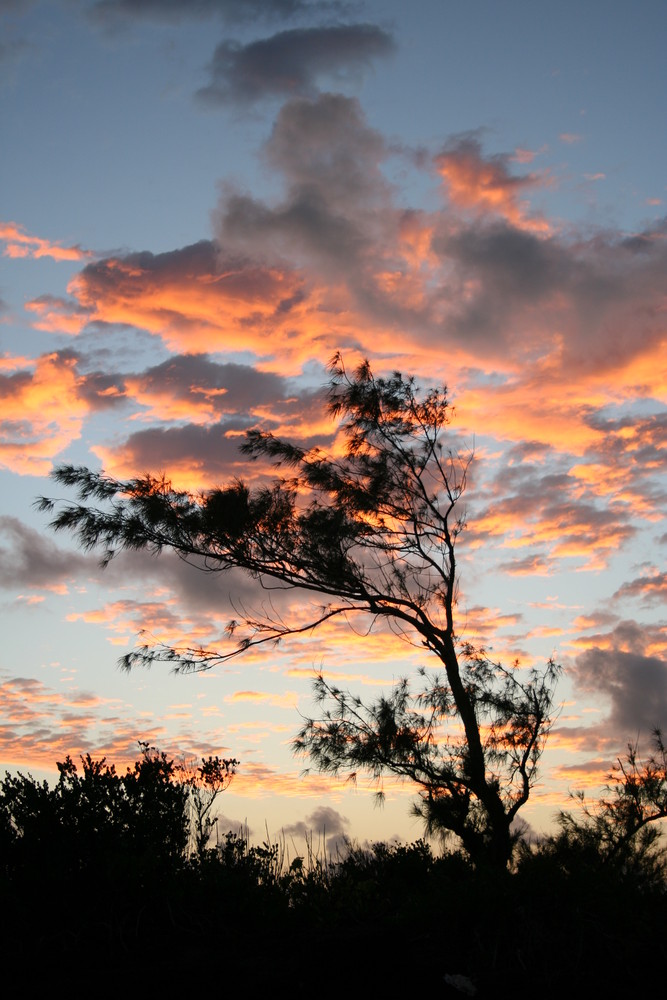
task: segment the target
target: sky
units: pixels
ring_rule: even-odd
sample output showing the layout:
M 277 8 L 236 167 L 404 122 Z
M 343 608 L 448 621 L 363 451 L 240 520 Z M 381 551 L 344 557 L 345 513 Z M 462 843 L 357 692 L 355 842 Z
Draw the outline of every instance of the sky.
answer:
M 416 839 L 423 831 L 409 811 L 413 788 L 387 780 L 385 806 L 377 809 L 369 782 L 306 775 L 289 742 L 313 708 L 314 672 L 370 700 L 429 660 L 385 631 L 361 636 L 341 624 L 192 676 L 175 676 L 165 667 L 122 673 L 116 663 L 145 630 L 159 641 L 216 644 L 234 608 L 259 606 L 261 594 L 250 580 L 201 574 L 171 556 L 122 555 L 103 571 L 33 507 L 36 496 L 71 498 L 48 477 L 53 466 L 67 461 L 122 477 L 165 472 L 178 487 L 198 490 L 255 474 L 237 450 L 245 429 L 259 426 L 304 445 L 331 446 L 336 436 L 321 394 L 329 358 L 340 350 L 349 369 L 366 357 L 378 376 L 400 369 L 426 387 L 445 384 L 455 409 L 450 443 L 474 457 L 465 498 L 468 526 L 459 541 L 458 633 L 504 663 L 540 666 L 552 655 L 563 667 L 557 716 L 525 819 L 535 830 L 547 830 L 572 789 L 594 794 L 627 744 L 667 724 L 666 586 L 667 151 L 664 1 L 519 2 L 231 0 L 0 0 L 0 616 L 0 767 L 53 776 L 56 760 L 89 752 L 123 765 L 136 759 L 140 738 L 178 756 L 234 755 L 242 764 L 223 801 L 221 823 L 246 823 L 256 838 L 269 835 Z

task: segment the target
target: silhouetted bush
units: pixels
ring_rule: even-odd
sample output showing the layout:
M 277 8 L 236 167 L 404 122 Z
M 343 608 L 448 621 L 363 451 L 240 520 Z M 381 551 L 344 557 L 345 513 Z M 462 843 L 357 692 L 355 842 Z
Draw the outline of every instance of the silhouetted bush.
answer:
M 231 831 L 215 847 L 199 850 L 191 835 L 196 816 L 188 806 L 188 786 L 179 783 L 177 766 L 164 755 L 145 747 L 139 761 L 122 776 L 104 762 L 85 757 L 80 770 L 67 758 L 54 788 L 22 775 L 0 781 L 0 899 L 4 950 L 29 983 L 44 964 L 51 982 L 86 983 L 102 970 L 108 987 L 192 987 L 194 969 L 198 987 L 245 985 L 257 989 L 317 990 L 319 996 L 337 995 L 353 982 L 355 992 L 421 988 L 443 997 L 460 995 L 444 976 L 464 975 L 481 996 L 499 997 L 539 987 L 540 997 L 561 997 L 574 981 L 588 995 L 613 994 L 640 981 L 646 988 L 663 973 L 667 957 L 667 895 L 655 843 L 647 854 L 638 843 L 630 865 L 594 839 L 594 825 L 581 820 L 535 846 L 521 845 L 513 871 L 473 867 L 464 854 L 434 854 L 428 843 L 353 845 L 338 859 L 327 858 L 308 845 L 303 857 L 289 857 L 284 841 L 256 846 Z

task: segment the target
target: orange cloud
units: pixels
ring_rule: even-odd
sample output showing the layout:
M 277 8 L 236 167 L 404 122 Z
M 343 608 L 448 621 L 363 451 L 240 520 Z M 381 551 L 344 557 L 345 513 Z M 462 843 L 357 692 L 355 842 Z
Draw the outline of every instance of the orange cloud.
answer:
M 543 146 L 538 150 L 530 150 L 525 148 L 517 147 L 511 159 L 519 163 L 524 164 L 532 162 L 538 156 L 547 151 L 547 146 Z
M 133 716 L 128 714 L 126 705 L 88 693 L 69 688 L 65 691 L 58 691 L 33 678 L 13 677 L 0 680 L 0 716 L 4 719 L 0 731 L 0 761 L 11 762 L 12 767 L 31 768 L 55 772 L 56 761 L 63 761 L 69 753 L 77 763 L 79 756 L 90 752 L 95 759 L 103 757 L 121 769 L 134 763 L 141 753 L 137 741 L 141 739 L 159 747 L 176 758 L 226 753 L 230 748 L 221 745 L 214 733 L 180 731 L 177 744 L 168 738 L 164 725 L 150 712 L 138 712 Z
M 282 695 L 273 693 L 248 690 L 244 690 L 235 692 L 229 695 L 225 696 L 224 700 L 231 703 L 248 702 L 255 704 L 264 704 L 271 707 L 287 708 L 294 709 L 298 703 L 299 697 L 298 692 L 286 692 Z
M 72 313 L 68 321 L 81 327 L 92 320 L 136 326 L 160 335 L 171 350 L 245 352 L 249 347 L 261 354 L 272 354 L 276 336 L 305 323 L 310 333 L 318 334 L 312 327 L 316 315 L 305 294 L 301 277 L 289 270 L 258 265 L 246 259 L 233 257 L 226 259 L 216 245 L 209 241 L 202 242 L 164 255 L 136 254 L 121 258 L 111 258 L 89 265 L 71 281 L 68 290 L 75 298 L 80 308 L 78 316 Z M 45 314 L 43 322 L 59 322 L 54 311 Z
M 614 762 L 607 760 L 598 759 L 586 762 L 559 766 L 554 769 L 553 776 L 557 781 L 562 781 L 569 786 L 574 785 L 578 790 L 597 789 L 606 784 Z
M 518 227 L 544 233 L 550 232 L 550 227 L 546 220 L 528 216 L 529 203 L 520 196 L 528 190 L 545 183 L 545 178 L 535 174 L 517 176 L 510 174 L 507 168 L 507 157 L 499 156 L 484 158 L 478 140 L 471 138 L 464 138 L 452 144 L 451 148 L 440 154 L 436 161 L 439 172 L 447 189 L 450 202 L 458 208 L 472 209 L 480 213 L 490 213 L 506 219 Z
M 316 670 L 307 667 L 295 666 L 285 671 L 287 677 L 298 679 L 304 679 L 312 682 L 319 673 L 328 681 L 340 683 L 341 682 L 366 685 L 376 687 L 390 687 L 395 681 L 391 678 L 379 678 L 368 675 L 325 668 Z
M 100 624 L 116 635 L 108 640 L 114 644 L 126 646 L 133 636 L 141 633 L 141 641 L 150 645 L 162 643 L 172 646 L 190 642 L 193 646 L 204 645 L 220 632 L 220 625 L 204 615 L 199 615 L 196 620 L 185 613 L 181 614 L 176 611 L 177 600 L 173 598 L 160 602 L 120 600 L 109 603 L 100 608 L 67 614 L 66 621 L 81 621 L 91 624 Z
M 309 773 L 305 775 L 301 771 L 281 772 L 265 763 L 242 763 L 234 780 L 233 791 L 235 795 L 253 798 L 262 798 L 275 795 L 302 798 L 325 797 L 336 802 L 345 792 L 350 791 L 351 783 L 349 777 L 334 777 Z M 415 795 L 414 785 L 394 778 L 388 777 L 383 780 L 384 791 L 389 795 Z M 371 779 L 363 780 L 359 779 L 359 783 L 362 787 L 375 790 L 377 786 Z
M 25 232 L 24 227 L 12 222 L 0 223 L 0 240 L 6 244 L 2 254 L 6 256 L 16 258 L 31 257 L 36 258 L 49 257 L 57 261 L 77 261 L 92 257 L 91 253 L 76 246 L 65 247 L 50 242 L 39 237 L 31 236 Z
M 22 475 L 45 475 L 50 471 L 53 458 L 80 436 L 84 420 L 91 408 L 79 393 L 81 380 L 76 371 L 76 359 L 62 352 L 44 355 L 30 363 L 31 369 L 18 372 L 10 376 L 0 376 L 0 393 L 2 397 L 2 414 L 0 420 L 0 466 Z

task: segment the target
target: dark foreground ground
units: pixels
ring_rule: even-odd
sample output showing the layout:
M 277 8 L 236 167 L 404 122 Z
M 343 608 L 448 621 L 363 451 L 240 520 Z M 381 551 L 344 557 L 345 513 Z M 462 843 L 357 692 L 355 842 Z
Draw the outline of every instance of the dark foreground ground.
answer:
M 586 861 L 568 867 L 550 857 L 526 859 L 515 873 L 473 871 L 461 857 L 435 858 L 424 844 L 356 852 L 336 868 L 279 866 L 274 849 L 249 850 L 241 841 L 229 843 L 200 862 L 170 866 L 146 858 L 108 857 L 79 868 L 39 856 L 4 868 L 0 881 L 1 929 L 6 981 L 17 977 L 25 992 L 43 985 L 66 987 L 69 995 L 154 995 L 158 989 L 172 995 L 214 996 L 236 992 L 343 997 L 397 995 L 446 997 L 467 995 L 445 980 L 445 976 L 463 976 L 480 997 L 517 997 L 529 993 L 538 997 L 643 995 L 656 988 L 662 997 L 667 979 L 667 896 L 662 885 L 649 884 L 635 873 L 608 870 Z

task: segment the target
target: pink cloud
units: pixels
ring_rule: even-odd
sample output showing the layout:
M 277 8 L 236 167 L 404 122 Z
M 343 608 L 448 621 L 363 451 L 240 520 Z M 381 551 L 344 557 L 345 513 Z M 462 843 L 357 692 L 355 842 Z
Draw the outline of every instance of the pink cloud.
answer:
M 3 252 L 5 256 L 16 258 L 31 257 L 36 258 L 49 257 L 57 261 L 79 261 L 92 256 L 91 251 L 86 251 L 77 246 L 64 247 L 58 244 L 26 233 L 24 227 L 12 222 L 0 223 L 0 240 L 6 244 Z

